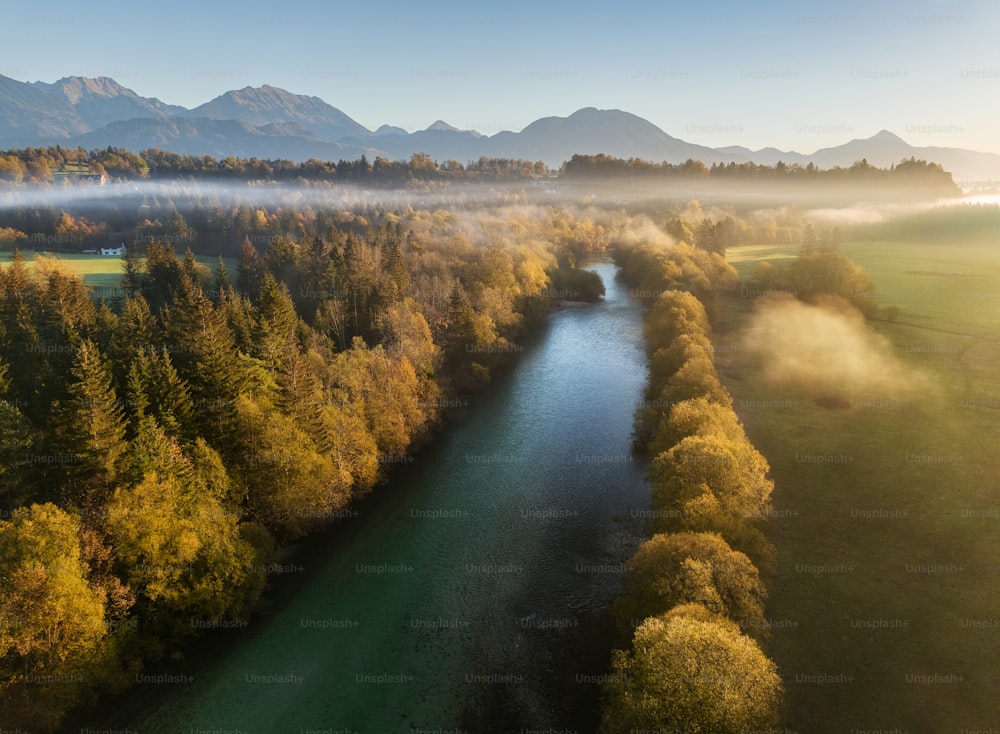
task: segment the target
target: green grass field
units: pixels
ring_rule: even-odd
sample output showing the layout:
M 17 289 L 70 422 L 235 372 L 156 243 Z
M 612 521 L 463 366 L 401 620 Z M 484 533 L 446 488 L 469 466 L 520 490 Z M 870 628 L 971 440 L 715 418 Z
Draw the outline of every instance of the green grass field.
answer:
M 118 289 L 122 272 L 122 259 L 118 257 L 89 254 L 78 254 L 58 253 L 53 255 L 65 264 L 69 269 L 81 277 L 85 285 L 98 296 L 105 294 L 113 295 Z M 199 256 L 195 259 L 213 273 L 218 264 L 218 257 Z M 234 277 L 237 261 L 232 258 L 223 258 L 229 273 Z M 42 254 L 32 250 L 21 250 L 31 268 L 36 254 Z M 0 265 L 7 265 L 11 260 L 12 252 L 0 252 Z
M 768 613 L 774 624 L 771 651 L 787 684 L 787 727 L 803 733 L 866 730 L 932 732 L 1000 730 L 996 696 L 1000 681 L 995 662 L 1000 656 L 1000 478 L 1000 250 L 982 246 L 871 242 L 842 244 L 841 250 L 871 273 L 879 304 L 899 306 L 897 322 L 869 321 L 866 328 L 885 337 L 894 358 L 929 377 L 927 389 L 861 402 L 849 394 L 838 395 L 840 408 L 824 408 L 814 400 L 830 396 L 819 390 L 766 383 L 738 341 L 756 306 L 750 298 L 730 297 L 724 302 L 724 322 L 715 334 L 717 367 L 752 440 L 773 466 L 775 515 L 767 531 L 778 549 L 779 569 L 771 587 Z M 745 278 L 759 261 L 795 257 L 796 246 L 734 247 L 728 258 Z

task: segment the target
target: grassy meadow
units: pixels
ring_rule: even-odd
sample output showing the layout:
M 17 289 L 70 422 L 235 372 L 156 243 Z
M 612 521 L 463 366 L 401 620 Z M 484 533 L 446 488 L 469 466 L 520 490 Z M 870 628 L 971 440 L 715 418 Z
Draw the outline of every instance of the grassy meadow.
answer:
M 875 379 L 871 390 L 761 378 L 775 354 L 761 360 L 761 347 L 745 340 L 761 302 L 748 292 L 724 299 L 724 322 L 715 332 L 716 365 L 752 441 L 770 462 L 776 486 L 768 533 L 778 550 L 778 569 L 767 609 L 772 625 L 771 652 L 786 682 L 787 727 L 803 733 L 865 731 L 954 732 L 1000 729 L 996 697 L 1000 679 L 995 662 L 1000 656 L 1000 278 L 1000 252 L 995 246 L 952 243 L 854 242 L 839 248 L 871 274 L 878 305 L 899 307 L 895 321 L 869 320 L 863 327 L 882 368 L 913 378 L 894 382 Z M 727 257 L 746 279 L 760 261 L 794 258 L 797 245 L 734 247 Z M 807 357 L 820 369 L 837 356 L 819 351 Z
M 69 269 L 82 278 L 84 284 L 94 292 L 96 296 L 111 298 L 118 294 L 122 270 L 122 258 L 92 254 L 56 253 L 52 255 L 63 263 Z M 205 274 L 215 271 L 218 265 L 218 257 L 196 256 L 197 262 L 206 268 Z M 46 255 L 50 253 L 21 249 L 22 254 L 26 257 L 29 268 L 33 268 L 33 263 L 36 255 Z M 235 258 L 223 258 L 224 262 L 232 277 L 235 277 L 237 262 Z M 0 253 L 0 265 L 10 264 L 13 252 L 5 251 Z

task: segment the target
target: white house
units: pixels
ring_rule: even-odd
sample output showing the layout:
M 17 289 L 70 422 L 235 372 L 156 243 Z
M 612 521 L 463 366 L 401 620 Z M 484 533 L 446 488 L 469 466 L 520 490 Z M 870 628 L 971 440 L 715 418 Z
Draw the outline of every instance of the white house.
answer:
M 99 252 L 101 256 L 107 256 L 120 257 L 124 255 L 126 251 L 124 238 L 111 236 L 100 246 Z

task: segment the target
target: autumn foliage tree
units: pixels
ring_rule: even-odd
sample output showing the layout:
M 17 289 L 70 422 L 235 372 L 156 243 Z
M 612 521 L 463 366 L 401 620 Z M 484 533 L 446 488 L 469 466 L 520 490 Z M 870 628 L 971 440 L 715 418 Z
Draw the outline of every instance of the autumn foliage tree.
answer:
M 629 631 L 646 618 L 660 615 L 681 604 L 700 604 L 710 611 L 728 618 L 743 627 L 758 630 L 763 630 L 763 606 L 767 594 L 756 567 L 746 555 L 732 549 L 721 536 L 713 533 L 682 532 L 656 535 L 642 543 L 627 565 L 624 595 L 617 601 L 616 612 L 619 619 Z
M 866 316 L 875 313 L 874 286 L 868 273 L 860 266 L 834 248 L 818 246 L 814 244 L 803 247 L 799 255 L 786 266 L 766 262 L 759 265 L 749 281 L 749 287 L 761 292 L 786 291 L 807 302 L 813 302 L 818 298 L 825 295 L 839 296 L 853 305 Z
M 4 699 L 4 726 L 26 726 L 49 728 L 57 723 L 63 710 L 75 701 L 80 692 L 72 682 L 82 679 L 103 656 L 102 642 L 105 635 L 105 598 L 87 582 L 88 569 L 81 556 L 79 520 L 50 503 L 17 508 L 10 520 L 0 520 L 0 580 L 3 592 L 0 596 L 0 692 Z
M 662 616 L 648 618 L 636 629 L 631 651 L 616 651 L 608 684 L 601 732 L 605 734 L 628 734 L 639 731 L 680 731 L 698 734 L 744 734 L 750 731 L 764 731 L 776 726 L 783 686 L 775 667 L 752 639 L 741 634 L 737 625 L 696 605 L 684 605 Z

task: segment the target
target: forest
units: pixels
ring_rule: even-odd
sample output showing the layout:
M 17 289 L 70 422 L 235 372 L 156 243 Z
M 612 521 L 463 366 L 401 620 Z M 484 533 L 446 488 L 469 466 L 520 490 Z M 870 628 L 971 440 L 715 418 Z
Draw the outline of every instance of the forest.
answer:
M 710 167 L 699 161 L 689 160 L 682 164 L 656 163 L 639 159 L 621 159 L 602 154 L 592 155 L 577 154 L 564 164 L 562 174 L 569 178 L 632 179 L 642 178 L 663 180 L 676 179 L 695 181 L 699 179 L 738 183 L 779 183 L 832 184 L 859 187 L 875 184 L 886 186 L 921 189 L 928 193 L 943 195 L 956 194 L 959 190 L 948 173 L 940 165 L 913 158 L 903 160 L 887 169 L 871 165 L 865 158 L 848 167 L 819 168 L 812 163 L 806 165 L 778 163 L 773 166 L 752 163 L 714 163 Z
M 69 182 L 76 175 L 102 176 L 115 180 L 198 178 L 223 180 L 333 182 L 391 186 L 418 183 L 522 182 L 540 178 L 587 179 L 646 179 L 756 183 L 780 182 L 861 186 L 877 184 L 916 189 L 948 196 L 959 192 L 950 175 L 940 165 L 911 157 L 888 168 L 880 168 L 863 159 L 850 166 L 821 169 L 811 163 L 805 166 L 780 162 L 772 166 L 748 162 L 713 163 L 709 166 L 691 158 L 680 164 L 649 161 L 636 158 L 624 159 L 602 154 L 591 155 L 575 154 L 560 167 L 552 170 L 541 161 L 484 157 L 463 163 L 455 160 L 437 162 L 424 153 L 415 153 L 407 162 L 382 158 L 332 161 L 310 159 L 303 162 L 250 158 L 195 156 L 149 148 L 138 153 L 111 147 L 89 151 L 52 146 L 45 148 L 25 148 L 0 152 L 0 184 Z
M 52 730 L 71 706 L 102 691 L 122 689 L 146 665 L 161 659 L 202 631 L 188 621 L 246 617 L 255 609 L 282 546 L 341 518 L 353 500 L 375 488 L 434 429 L 450 396 L 484 387 L 495 367 L 516 353 L 516 341 L 558 301 L 599 297 L 601 284 L 570 264 L 607 244 L 604 226 L 566 211 L 541 209 L 457 214 L 441 211 L 379 212 L 364 226 L 327 227 L 324 235 L 301 240 L 277 237 L 263 254 L 246 241 L 234 273 L 221 261 L 214 274 L 167 244 L 149 242 L 141 258 L 131 251 L 124 258 L 120 298 L 98 301 L 56 257 L 37 256 L 30 266 L 18 252 L 0 274 L 0 439 L 4 490 L 0 536 L 2 687 L 6 724 Z

